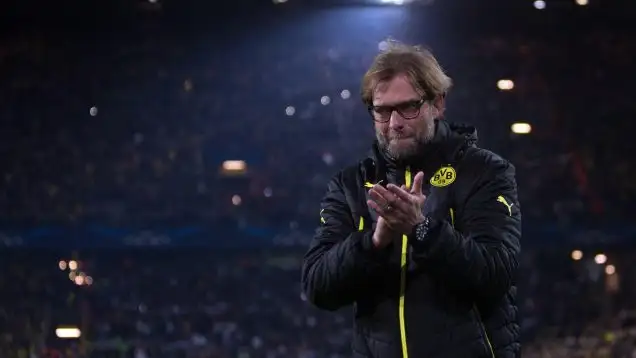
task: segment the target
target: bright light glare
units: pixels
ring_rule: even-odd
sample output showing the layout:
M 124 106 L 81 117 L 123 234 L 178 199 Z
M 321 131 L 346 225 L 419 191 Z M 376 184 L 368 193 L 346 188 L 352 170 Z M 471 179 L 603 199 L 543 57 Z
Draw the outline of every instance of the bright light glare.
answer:
M 529 134 L 532 130 L 532 128 L 530 124 L 526 123 L 515 123 L 511 125 L 511 131 L 516 134 Z
M 615 274 L 616 270 L 615 266 L 610 264 L 605 267 L 605 272 L 607 275 L 611 275 Z
M 247 169 L 247 165 L 245 161 L 241 160 L 227 160 L 222 163 L 221 169 L 221 173 L 225 175 L 241 175 L 246 173 Z
M 238 195 L 234 195 L 232 198 L 232 203 L 236 206 L 240 205 L 242 201 L 241 197 Z
M 56 335 L 59 338 L 68 339 L 79 338 L 81 335 L 81 330 L 75 327 L 57 327 L 55 331 Z
M 534 2 L 534 6 L 535 8 L 540 10 L 545 9 L 546 5 L 546 2 L 542 0 L 537 0 Z
M 514 83 L 512 80 L 508 79 L 502 79 L 497 82 L 497 86 L 499 90 L 505 91 L 512 90 L 514 87 Z
M 223 162 L 223 169 L 229 171 L 236 171 L 245 170 L 246 166 L 245 162 L 241 160 L 227 160 Z
M 77 261 L 73 260 L 72 260 L 68 262 L 68 268 L 73 271 L 78 269 L 78 265 Z
M 571 254 L 571 258 L 576 261 L 581 260 L 583 256 L 583 254 L 581 250 L 573 250 Z
M 575 0 L 576 4 L 582 6 L 588 5 L 588 0 Z
M 603 254 L 597 254 L 594 259 L 597 264 L 602 264 L 606 263 L 607 259 L 607 256 Z
M 272 188 L 268 187 L 266 188 L 265 188 L 263 192 L 264 196 L 269 198 L 270 197 L 273 195 L 273 191 Z

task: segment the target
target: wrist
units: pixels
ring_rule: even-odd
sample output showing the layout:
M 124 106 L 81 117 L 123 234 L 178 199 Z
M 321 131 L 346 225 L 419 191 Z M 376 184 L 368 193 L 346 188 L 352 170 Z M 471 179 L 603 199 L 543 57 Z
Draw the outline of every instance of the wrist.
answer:
M 376 249 L 382 249 L 386 247 L 388 245 L 389 241 L 389 240 L 384 239 L 377 234 L 377 232 L 375 232 L 372 237 L 372 239 L 373 247 Z

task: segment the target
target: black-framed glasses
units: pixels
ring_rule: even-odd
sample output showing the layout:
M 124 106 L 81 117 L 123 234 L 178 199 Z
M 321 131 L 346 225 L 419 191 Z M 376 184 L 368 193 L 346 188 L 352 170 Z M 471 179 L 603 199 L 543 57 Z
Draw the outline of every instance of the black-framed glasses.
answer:
M 422 98 L 417 100 L 403 102 L 392 106 L 374 106 L 372 105 L 368 106 L 368 110 L 375 122 L 385 123 L 390 120 L 391 116 L 394 111 L 401 115 L 405 119 L 409 120 L 415 118 L 419 115 L 421 108 L 426 101 L 426 98 Z

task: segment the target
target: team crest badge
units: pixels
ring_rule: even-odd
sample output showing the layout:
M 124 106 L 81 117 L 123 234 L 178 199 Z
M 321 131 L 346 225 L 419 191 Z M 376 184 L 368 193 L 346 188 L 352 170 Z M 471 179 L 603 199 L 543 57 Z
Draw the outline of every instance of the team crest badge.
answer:
M 443 187 L 447 186 L 451 184 L 455 181 L 456 177 L 456 172 L 451 166 L 446 166 L 441 168 L 431 177 L 430 182 L 431 185 L 437 187 Z

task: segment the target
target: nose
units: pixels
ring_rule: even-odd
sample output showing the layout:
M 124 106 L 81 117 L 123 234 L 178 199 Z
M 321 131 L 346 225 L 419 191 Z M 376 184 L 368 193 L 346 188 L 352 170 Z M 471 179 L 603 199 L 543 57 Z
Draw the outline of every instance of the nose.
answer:
M 391 129 L 402 129 L 404 126 L 405 119 L 397 112 L 399 111 L 394 110 L 391 114 L 389 125 Z

